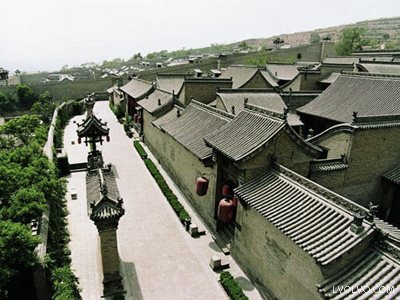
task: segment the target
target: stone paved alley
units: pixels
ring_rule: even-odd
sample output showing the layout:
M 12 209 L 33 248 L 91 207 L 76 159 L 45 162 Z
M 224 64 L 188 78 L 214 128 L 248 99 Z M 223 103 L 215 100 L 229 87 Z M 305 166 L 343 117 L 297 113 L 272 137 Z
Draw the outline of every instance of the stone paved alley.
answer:
M 262 299 L 255 288 L 253 288 L 243 273 L 230 256 L 224 256 L 213 240 L 211 236 L 165 173 L 161 170 L 168 183 L 192 216 L 193 221 L 199 225 L 200 230 L 206 230 L 206 235 L 194 240 L 184 229 L 132 145 L 132 139 L 129 139 L 109 108 L 108 102 L 97 102 L 94 111 L 101 120 L 106 122 L 110 129 L 111 142 L 99 147 L 102 151 L 105 162 L 113 164 L 120 194 L 124 201 L 125 215 L 121 218 L 117 233 L 122 276 L 127 299 L 228 299 L 218 281 L 219 275 L 213 272 L 208 265 L 211 255 L 218 255 L 231 265 L 230 272 L 242 282 L 246 294 L 252 299 Z M 72 254 L 72 267 L 79 278 L 82 298 L 86 300 L 100 299 L 102 295 L 102 272 L 98 233 L 94 224 L 87 215 L 85 172 L 77 172 L 68 177 L 68 192 L 67 196 L 69 213 L 68 220 L 71 237 L 70 247 Z M 78 116 L 71 120 L 65 131 L 64 144 L 70 163 L 86 161 L 87 149 L 83 144 L 71 143 L 77 140 L 76 125 L 73 121 L 81 122 L 84 116 Z M 77 193 L 77 200 L 71 200 L 71 193 Z

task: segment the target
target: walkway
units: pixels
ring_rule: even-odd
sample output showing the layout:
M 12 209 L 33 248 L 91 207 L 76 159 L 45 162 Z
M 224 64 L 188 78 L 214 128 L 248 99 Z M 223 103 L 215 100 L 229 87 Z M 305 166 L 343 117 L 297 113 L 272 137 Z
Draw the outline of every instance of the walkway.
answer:
M 197 239 L 193 239 L 187 234 L 133 147 L 132 142 L 124 133 L 122 125 L 118 123 L 108 106 L 108 102 L 97 102 L 95 108 L 95 114 L 109 125 L 110 129 L 111 142 L 100 146 L 105 162 L 113 164 L 121 197 L 124 199 L 125 215 L 121 218 L 118 233 L 118 244 L 121 263 L 121 272 L 124 279 L 124 287 L 127 292 L 126 299 L 228 299 L 218 282 L 218 274 L 214 273 L 208 265 L 211 256 L 216 254 L 231 264 L 231 273 L 249 286 L 250 291 L 245 293 L 252 299 L 261 299 L 257 291 L 253 289 L 244 275 L 231 258 L 223 255 L 213 241 L 209 233 Z M 68 196 L 68 207 L 70 214 L 68 218 L 71 237 L 72 266 L 80 280 L 83 299 L 100 299 L 102 291 L 102 273 L 97 229 L 87 216 L 86 205 L 85 173 L 72 173 L 68 180 L 68 191 L 77 193 L 79 199 L 73 200 Z M 87 151 L 83 145 L 71 145 L 71 140 L 76 140 L 76 124 L 70 122 L 66 129 L 64 143 L 70 160 L 77 161 L 86 157 Z M 197 217 L 193 220 L 204 229 Z M 189 212 L 194 215 L 191 208 L 185 204 Z M 175 190 L 183 203 L 183 197 Z M 166 178 L 171 185 L 170 179 Z

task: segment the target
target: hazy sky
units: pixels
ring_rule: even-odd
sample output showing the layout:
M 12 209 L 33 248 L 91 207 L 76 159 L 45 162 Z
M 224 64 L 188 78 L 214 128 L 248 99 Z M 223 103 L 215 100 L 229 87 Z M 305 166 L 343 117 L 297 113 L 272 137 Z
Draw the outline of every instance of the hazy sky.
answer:
M 91 61 L 99 63 L 106 59 L 118 57 L 126 59 L 139 51 L 143 54 L 164 49 L 171 50 L 207 46 L 213 43 L 228 43 L 249 38 L 262 37 L 339 25 L 375 18 L 400 16 L 400 0 L 394 0 L 216 0 L 70 0 L 66 1 L 54 0 L 1 0 L 0 9 L 0 66 L 12 71 L 18 68 L 23 71 L 56 70 L 67 64 L 71 66 Z

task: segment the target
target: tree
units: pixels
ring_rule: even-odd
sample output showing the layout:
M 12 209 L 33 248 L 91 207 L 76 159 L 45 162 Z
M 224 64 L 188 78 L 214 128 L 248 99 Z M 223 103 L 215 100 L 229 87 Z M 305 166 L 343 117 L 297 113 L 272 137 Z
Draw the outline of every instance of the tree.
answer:
M 390 37 L 391 36 L 387 33 L 384 33 L 382 37 L 383 37 L 384 40 L 388 40 Z
M 313 31 L 310 35 L 310 42 L 311 44 L 315 44 L 320 42 L 320 37 L 318 33 L 314 32 Z
M 39 238 L 32 235 L 32 233 L 29 227 L 25 225 L 8 221 L 0 220 L 0 266 L 1 264 L 0 273 L 0 299 L 7 299 L 7 293 L 6 286 L 14 276 L 18 274 L 21 269 L 34 266 L 38 261 L 37 256 L 34 250 L 39 242 Z
M 363 41 L 362 36 L 365 32 L 365 28 L 361 27 L 349 27 L 351 28 L 346 28 L 342 31 L 340 36 L 339 38 L 339 42 L 337 43 L 335 48 L 338 55 L 344 56 L 345 55 L 351 55 L 354 51 L 361 50 L 361 49 L 363 45 L 367 45 L 370 41 L 365 39 Z
M 56 105 L 53 100 L 53 99 L 48 91 L 45 92 L 39 95 L 39 99 L 32 106 L 31 110 L 35 113 L 41 116 L 42 121 L 46 123 L 50 123 L 51 122 L 51 118 L 56 107 Z
M 29 86 L 24 84 L 21 84 L 17 86 L 17 92 L 19 103 L 20 103 L 22 107 L 29 108 L 30 108 L 37 99 L 37 98 L 33 91 Z
M 241 49 L 239 50 L 246 50 L 250 48 L 248 44 L 244 41 L 243 41 L 237 46 Z
M 2 219 L 6 219 L 28 225 L 34 220 L 39 218 L 45 210 L 46 206 L 46 201 L 43 193 L 39 191 L 34 187 L 30 187 L 28 188 L 21 188 L 11 197 L 9 202 L 7 206 L 3 206 L 1 210 L 1 215 Z
M 16 136 L 24 145 L 28 145 L 29 141 L 35 136 L 35 132 L 36 128 L 40 125 L 40 119 L 36 116 L 26 115 L 21 116 L 23 117 L 16 118 L 11 120 L 0 127 L 0 133 Z
M 274 39 L 273 42 L 274 45 L 279 48 L 281 44 L 282 45 L 284 44 L 284 40 L 279 37 L 278 37 Z
M 9 112 L 16 110 L 17 106 L 18 103 L 16 99 L 9 94 L 6 95 L 6 94 L 0 92 L 0 113 Z

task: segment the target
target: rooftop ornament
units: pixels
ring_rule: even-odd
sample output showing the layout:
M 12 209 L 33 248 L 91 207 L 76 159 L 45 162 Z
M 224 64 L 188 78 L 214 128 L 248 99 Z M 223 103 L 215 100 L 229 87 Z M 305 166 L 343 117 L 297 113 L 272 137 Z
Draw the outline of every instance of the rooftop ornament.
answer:
M 97 146 L 96 143 L 100 143 L 101 146 L 105 138 L 108 143 L 110 140 L 109 133 L 109 129 L 106 122 L 102 122 L 100 118 L 99 120 L 93 113 L 93 109 L 95 102 L 94 93 L 85 98 L 85 103 L 87 111 L 87 116 L 85 120 L 80 124 L 78 124 L 77 134 L 78 136 L 78 143 L 81 144 L 83 138 L 86 146 L 89 145 L 91 150 L 89 153 L 88 158 L 89 169 L 97 168 L 103 166 L 103 161 L 102 157 L 101 152 L 97 150 Z

